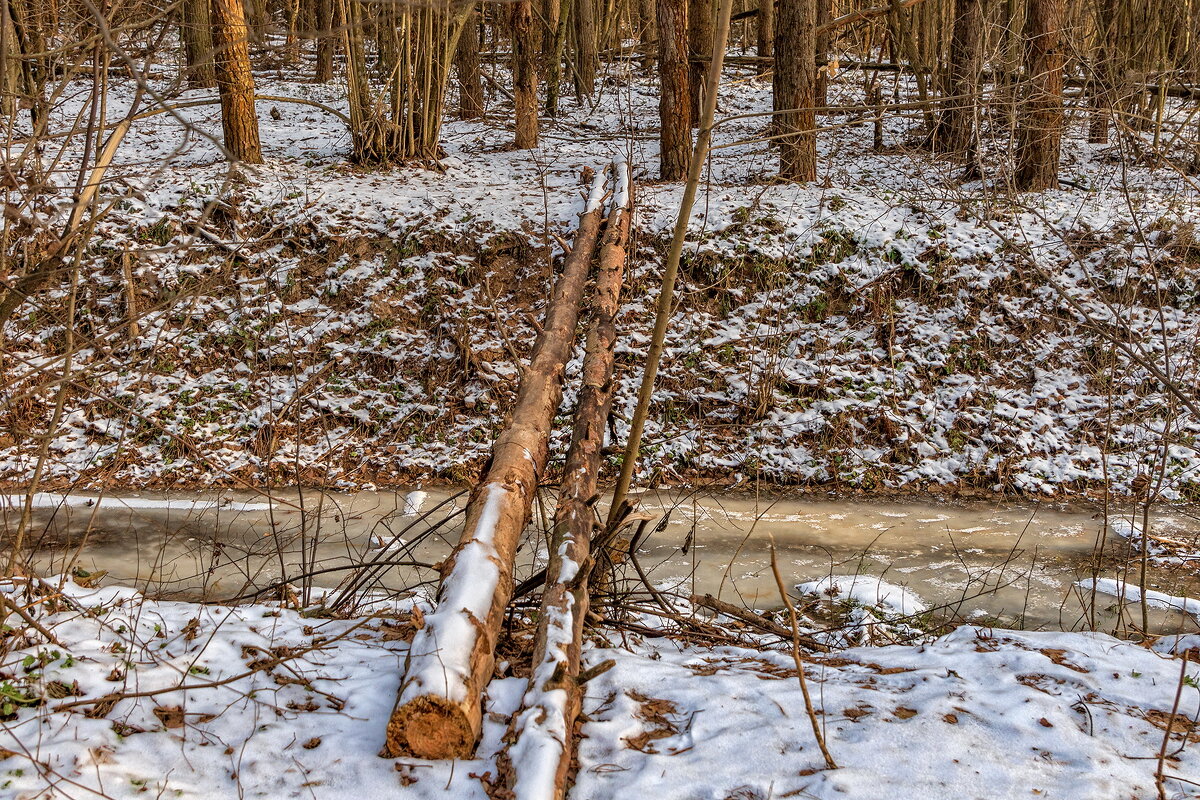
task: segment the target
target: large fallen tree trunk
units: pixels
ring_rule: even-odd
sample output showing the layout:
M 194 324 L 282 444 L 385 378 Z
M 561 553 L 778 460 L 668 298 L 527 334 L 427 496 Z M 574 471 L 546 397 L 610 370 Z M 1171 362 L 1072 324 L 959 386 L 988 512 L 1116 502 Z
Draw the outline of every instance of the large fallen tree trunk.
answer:
M 630 228 L 628 163 L 618 162 L 613 165 L 618 188 L 600 252 L 591 326 L 589 331 L 571 443 L 566 459 L 553 528 L 546 579 L 532 661 L 533 669 L 521 708 L 514 723 L 517 738 L 508 751 L 511 767 L 506 776 L 516 800 L 561 800 L 565 795 L 571 759 L 572 730 L 580 707 L 581 684 L 579 677 L 584 619 L 588 609 L 589 546 L 596 519 L 595 505 L 606 421 L 612 403 L 614 352 L 616 337 L 615 317 L 618 311 Z
M 472 755 L 482 724 L 481 694 L 493 672 L 496 643 L 513 587 L 512 572 L 518 541 L 529 520 L 534 494 L 548 458 L 548 445 L 552 422 L 561 399 L 564 367 L 573 347 L 580 306 L 602 217 L 604 172 L 597 174 L 571 250 L 555 286 L 544 324 L 522 378 L 509 423 L 494 444 L 490 467 L 469 498 L 462 537 L 444 566 L 436 606 L 412 641 L 397 702 L 387 727 L 385 753 L 393 757 L 407 755 L 431 759 L 460 758 Z

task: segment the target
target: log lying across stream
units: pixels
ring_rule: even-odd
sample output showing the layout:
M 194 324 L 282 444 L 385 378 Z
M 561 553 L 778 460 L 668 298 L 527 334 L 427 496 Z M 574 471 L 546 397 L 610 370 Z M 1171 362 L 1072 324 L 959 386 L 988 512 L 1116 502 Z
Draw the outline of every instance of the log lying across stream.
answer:
M 509 768 L 505 777 L 516 800 L 560 800 L 565 796 L 571 759 L 572 732 L 581 702 L 580 666 L 584 620 L 588 609 L 591 535 L 598 523 L 594 505 L 597 495 L 605 427 L 612 401 L 614 354 L 617 315 L 631 225 L 629 167 L 624 161 L 614 163 L 616 190 L 599 257 L 594 299 L 570 447 L 567 453 L 553 527 L 546 578 L 532 660 L 533 668 L 520 710 L 514 719 L 515 740 L 508 750 Z
M 462 538 L 444 564 L 436 605 L 412 640 L 395 709 L 387 726 L 385 755 L 435 759 L 471 757 L 482 727 L 482 693 L 493 672 L 496 644 L 513 588 L 513 569 L 517 545 L 530 517 L 534 494 L 547 462 L 551 426 L 561 400 L 564 369 L 574 345 L 579 312 L 597 242 L 605 197 L 604 171 L 597 174 L 562 274 L 557 278 L 543 327 L 521 380 L 510 420 L 494 444 L 491 464 L 469 499 Z

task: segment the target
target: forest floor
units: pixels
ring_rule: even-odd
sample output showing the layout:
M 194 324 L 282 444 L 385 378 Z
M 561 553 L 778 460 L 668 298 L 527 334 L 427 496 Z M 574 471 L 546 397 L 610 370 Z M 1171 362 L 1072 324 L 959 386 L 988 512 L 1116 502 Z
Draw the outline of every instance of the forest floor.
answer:
M 817 717 L 838 770 L 827 769 L 816 744 L 787 645 L 714 647 L 632 634 L 596 634 L 585 653 L 585 664 L 616 663 L 586 685 L 572 800 L 650 797 L 685 800 L 765 800 L 785 797 L 866 800 L 885 798 L 1114 800 L 1154 798 L 1161 751 L 1166 798 L 1200 798 L 1200 636 L 1163 637 L 1152 648 L 1093 633 L 1020 632 L 964 625 L 947 636 L 882 647 L 856 647 L 807 658 L 806 671 Z M 378 757 L 413 630 L 410 605 L 368 604 L 355 619 L 329 619 L 273 604 L 230 607 L 147 600 L 129 588 L 86 589 L 67 580 L 52 607 L 37 605 L 38 616 L 60 641 L 48 645 L 27 629 L 4 666 L 4 713 L 0 736 L 0 797 L 11 798 L 385 798 L 499 799 L 497 758 L 526 685 L 527 665 L 504 662 L 487 690 L 483 737 L 474 759 L 442 762 Z
M 624 439 L 648 342 L 664 244 L 682 187 L 657 182 L 656 87 L 613 68 L 595 106 L 566 104 L 536 151 L 510 151 L 502 101 L 484 122 L 449 122 L 439 167 L 362 171 L 346 162 L 350 141 L 340 119 L 314 107 L 266 101 L 260 110 L 267 164 L 231 175 L 212 139 L 220 129 L 215 106 L 195 106 L 136 122 L 113 171 L 127 194 L 100 224 L 76 288 L 76 329 L 61 324 L 69 287 L 54 287 L 5 327 L 0 481 L 25 489 L 40 460 L 45 488 L 318 485 L 348 490 L 426 480 L 468 482 L 485 458 L 513 395 L 562 249 L 582 206 L 580 172 L 623 156 L 636 170 L 638 241 L 621 316 L 614 440 Z M 1200 196 L 1184 148 L 1151 165 L 1123 139 L 1088 145 L 1077 117 L 1064 144 L 1062 189 L 1023 197 L 1005 187 L 1009 116 L 985 119 L 985 181 L 960 182 L 961 167 L 920 149 L 913 118 L 888 115 L 877 152 L 870 122 L 830 114 L 820 141 L 820 182 L 777 185 L 762 116 L 723 122 L 697 208 L 638 482 L 738 485 L 761 479 L 815 489 L 915 492 L 952 488 L 1086 499 L 1106 483 L 1121 493 L 1162 466 L 1165 500 L 1200 497 L 1200 421 L 1152 375 L 1163 371 L 1188 390 L 1196 386 Z M 814 742 L 787 642 L 756 640 L 723 621 L 744 646 L 715 646 L 601 629 L 586 646 L 585 663 L 616 662 L 586 686 L 573 800 L 646 797 L 714 800 L 932 798 L 1156 798 L 1160 763 L 1167 798 L 1200 797 L 1200 638 L 1167 636 L 1143 645 L 1096 633 L 1020 632 L 965 625 L 939 639 L 909 629 L 903 644 L 848 647 L 808 659 L 814 704 L 838 770 L 826 769 Z M 0 674 L 0 798 L 499 797 L 497 760 L 528 669 L 515 658 L 491 682 L 478 758 L 444 763 L 377 757 L 421 599 L 364 605 L 352 620 L 271 604 L 224 606 L 151 599 L 124 587 L 85 588 L 65 579 L 27 609 L 57 642 L 23 625 L 10 630 Z M 718 114 L 733 117 L 770 108 L 770 82 L 733 70 Z M 343 89 L 262 73 L 258 91 L 342 106 Z M 834 105 L 861 101 L 857 78 L 845 78 L 830 95 Z M 55 123 L 70 128 L 86 90 L 56 109 Z M 66 350 L 75 388 L 57 394 Z M 118 115 L 132 92 L 115 87 L 108 113 Z M 68 203 L 69 187 L 42 210 L 49 220 Z M 571 408 L 579 356 L 569 366 L 566 409 Z M 53 424 L 53 437 L 24 436 Z M 0 584 L 13 600 L 24 586 Z
M 777 156 L 760 138 L 770 104 L 770 82 L 733 69 L 722 92 L 714 150 L 692 221 L 678 301 L 643 454 L 642 483 L 737 485 L 759 479 L 811 489 L 878 492 L 977 491 L 1095 497 L 1105 483 L 1118 492 L 1163 467 L 1162 498 L 1178 500 L 1200 496 L 1199 420 L 1151 374 L 1150 364 L 1187 388 L 1196 385 L 1199 194 L 1183 144 L 1153 165 L 1130 149 L 1134 136 L 1088 145 L 1077 115 L 1064 142 L 1062 189 L 1030 196 L 1007 191 L 1007 114 L 984 120 L 986 181 L 960 182 L 961 166 L 923 151 L 914 131 L 921 121 L 898 111 L 883 121 L 883 150 L 874 150 L 872 123 L 847 112 L 823 116 L 819 183 L 800 186 L 772 182 Z M 623 439 L 641 375 L 664 248 L 682 188 L 657 182 L 656 86 L 613 67 L 594 107 L 566 101 L 535 151 L 511 151 L 502 97 L 483 122 L 448 122 L 441 165 L 366 171 L 348 164 L 349 136 L 339 118 L 316 107 L 264 100 L 260 113 L 267 164 L 231 176 L 212 138 L 220 129 L 216 106 L 193 106 L 135 122 L 113 169 L 124 197 L 100 224 L 77 289 L 78 328 L 70 368 L 76 377 L 46 453 L 44 486 L 139 487 L 317 485 L 348 489 L 426 481 L 467 482 L 486 458 L 537 330 L 555 267 L 582 205 L 580 173 L 622 155 L 635 167 L 638 234 L 622 311 L 613 433 Z M 50 424 L 66 335 L 58 314 L 29 309 L 5 327 L 6 398 L 0 418 L 0 481 L 20 487 L 38 460 L 42 440 L 12 433 Z M 343 106 L 342 87 L 288 79 L 281 73 L 258 75 L 259 92 Z M 830 90 L 832 105 L 862 102 L 858 77 L 845 77 Z M 68 128 L 84 92 L 55 111 L 56 124 Z M 45 309 L 63 307 L 69 286 L 44 292 Z M 571 409 L 580 354 L 569 364 L 565 409 Z M 108 113 L 115 119 L 131 94 L 116 85 Z M 185 91 L 179 103 L 209 96 Z

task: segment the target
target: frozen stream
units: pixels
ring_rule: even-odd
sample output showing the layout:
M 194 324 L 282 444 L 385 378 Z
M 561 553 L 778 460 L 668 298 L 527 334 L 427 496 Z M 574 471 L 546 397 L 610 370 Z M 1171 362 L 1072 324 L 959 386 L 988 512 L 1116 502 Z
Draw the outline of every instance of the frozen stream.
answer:
M 965 618 L 1012 627 L 1077 628 L 1085 625 L 1089 603 L 1073 584 L 1090 576 L 1093 552 L 1103 524 L 1094 513 L 1017 505 L 754 498 L 746 494 L 700 495 L 653 493 L 643 497 L 643 510 L 655 516 L 647 531 L 670 509 L 666 528 L 648 533 L 638 548 L 638 561 L 656 585 L 684 594 L 711 593 L 731 602 L 766 608 L 781 605 L 769 568 L 769 543 L 774 540 L 785 579 L 795 584 L 833 574 L 866 573 L 909 587 L 929 603 Z M 193 495 L 144 494 L 100 499 L 74 494 L 66 505 L 60 496 L 40 495 L 25 543 L 36 548 L 35 565 L 47 575 L 72 566 L 91 572 L 107 571 L 106 581 L 134 584 L 161 595 L 229 599 L 289 578 L 313 572 L 314 587 L 335 587 L 348 574 L 344 568 L 371 559 L 434 564 L 443 558 L 458 535 L 461 515 L 410 548 L 379 549 L 409 525 L 403 537 L 412 542 L 431 523 L 462 507 L 466 497 L 433 490 L 426 492 L 364 492 L 353 494 L 285 491 L 269 497 L 244 493 Z M 1200 524 L 1179 513 L 1157 515 L 1154 532 L 1200 543 Z M 401 566 L 382 569 L 380 587 L 396 591 L 435 576 L 429 568 Z M 1152 568 L 1149 584 L 1167 593 L 1197 596 L 1197 579 Z M 545 547 L 534 534 L 522 549 L 518 580 L 544 563 Z M 1101 577 L 1120 577 L 1126 542 L 1110 535 Z M 1197 622 L 1185 614 L 1154 612 L 1154 626 L 1160 630 L 1195 630 Z M 1115 623 L 1114 598 L 1100 594 L 1096 601 L 1097 624 L 1106 629 Z M 19 516 L 11 495 L 2 506 L 8 548 Z M 413 512 L 428 512 L 445 501 L 426 521 Z

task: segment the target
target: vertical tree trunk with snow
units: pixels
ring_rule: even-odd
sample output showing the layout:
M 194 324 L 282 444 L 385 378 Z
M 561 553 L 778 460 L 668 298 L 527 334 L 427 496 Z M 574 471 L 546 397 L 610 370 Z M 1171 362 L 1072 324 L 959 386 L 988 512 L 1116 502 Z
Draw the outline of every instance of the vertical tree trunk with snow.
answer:
M 468 757 L 473 751 L 482 726 L 482 693 L 493 673 L 496 646 L 513 588 L 513 569 L 518 543 L 531 515 L 533 497 L 548 460 L 551 427 L 561 399 L 563 374 L 574 344 L 578 316 L 600 225 L 602 177 L 598 175 L 571 251 L 555 286 L 544 324 L 520 383 L 510 422 L 494 443 L 490 468 L 468 502 L 463 535 L 445 564 L 435 612 L 428 615 L 412 642 L 396 706 L 387 727 L 386 753 L 436 759 Z
M 457 75 L 459 93 L 458 114 L 460 119 L 476 119 L 483 116 L 484 108 L 484 97 L 479 53 L 480 47 L 478 12 L 473 12 L 465 25 L 455 50 L 454 65 Z
M 217 86 L 214 58 L 213 30 L 210 19 L 210 0 L 183 0 L 180 9 L 180 35 L 188 71 L 187 75 L 188 85 L 193 88 L 211 88 Z
M 659 110 L 660 122 L 660 177 L 664 180 L 681 180 L 686 173 L 691 149 L 691 125 L 689 95 L 687 0 L 657 0 L 658 51 L 660 86 Z
M 979 100 L 977 96 L 983 51 L 983 0 L 956 0 L 946 90 L 950 98 L 943 106 L 935 139 L 935 146 L 939 151 L 965 156 L 972 161 L 975 150 L 975 122 Z
M 515 149 L 528 149 L 536 147 L 538 142 L 537 62 L 539 37 L 534 24 L 534 16 L 531 0 L 518 0 L 512 6 L 511 19 L 513 58 L 513 81 L 515 124 Z
M 241 0 L 212 0 L 210 8 L 216 52 L 215 65 L 221 103 L 224 142 L 231 159 L 248 163 L 262 163 L 259 129 L 254 97 L 254 85 L 248 50 L 248 34 Z
M 712 54 L 713 26 L 713 7 L 712 0 L 687 0 L 688 37 L 690 54 L 689 65 L 689 116 L 693 128 L 699 124 L 700 111 L 702 107 L 702 93 L 705 80 L 707 60 Z
M 1065 0 L 1027 0 L 1026 45 L 1026 70 L 1028 85 L 1023 103 L 1019 129 L 1015 184 L 1020 191 L 1039 191 L 1057 186 L 1061 139 L 1064 125 L 1063 92 L 1064 55 L 1061 40 Z
M 779 0 L 775 49 L 774 96 L 775 123 L 780 134 L 780 178 L 796 181 L 815 181 L 817 170 L 815 122 L 815 34 L 816 0 Z

